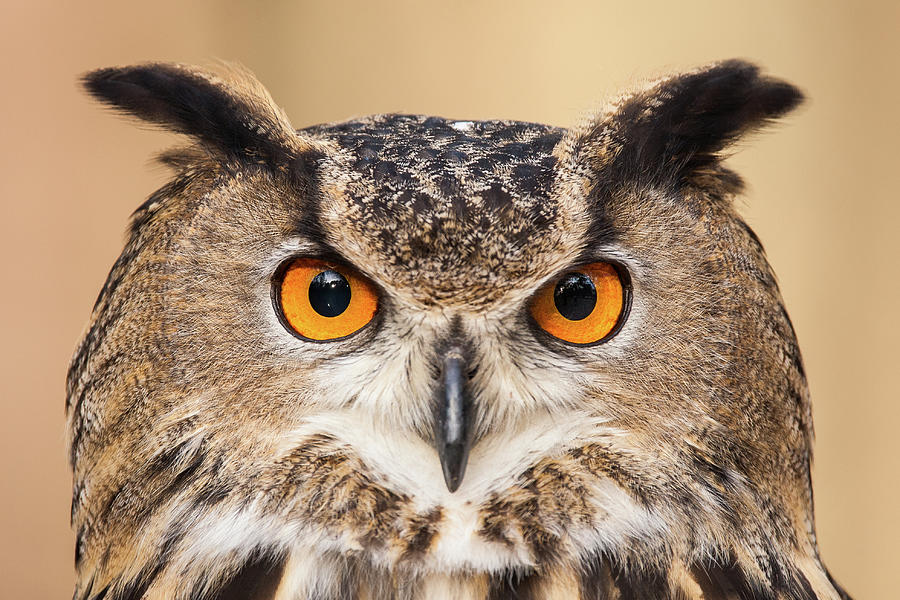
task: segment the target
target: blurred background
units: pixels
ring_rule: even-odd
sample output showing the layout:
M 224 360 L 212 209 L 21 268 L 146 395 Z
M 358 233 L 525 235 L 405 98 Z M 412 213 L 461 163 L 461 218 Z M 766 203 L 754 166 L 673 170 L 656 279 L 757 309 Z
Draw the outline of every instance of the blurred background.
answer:
M 68 525 L 70 478 L 64 451 L 64 380 L 67 364 L 105 276 L 120 250 L 129 213 L 167 179 L 164 171 L 148 163 L 151 155 L 177 142 L 173 135 L 139 129 L 90 103 L 75 85 L 78 75 L 93 68 L 153 60 L 202 63 L 217 59 L 241 62 L 257 74 L 298 127 L 372 113 L 401 111 L 470 119 L 507 118 L 570 125 L 605 97 L 640 78 L 733 56 L 750 59 L 806 90 L 808 103 L 774 130 L 750 139 L 729 161 L 750 183 L 741 210 L 767 247 L 803 349 L 813 395 L 817 443 L 813 476 L 821 551 L 834 576 L 857 598 L 896 598 L 895 572 L 899 559 L 900 398 L 897 391 L 900 279 L 900 204 L 897 200 L 900 68 L 900 2 L 668 2 L 311 2 L 157 1 L 147 3 L 4 0 L 0 8 L 0 60 L 2 67 L 0 170 L 0 261 L 2 265 L 0 390 L 0 598 L 67 598 L 72 590 L 73 542 Z

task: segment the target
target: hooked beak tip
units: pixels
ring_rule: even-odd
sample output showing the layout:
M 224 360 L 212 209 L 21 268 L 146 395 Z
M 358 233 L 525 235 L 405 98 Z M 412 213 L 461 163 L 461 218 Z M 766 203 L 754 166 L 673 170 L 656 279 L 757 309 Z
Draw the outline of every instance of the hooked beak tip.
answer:
M 461 444 L 447 444 L 440 453 L 441 461 L 444 478 L 448 490 L 453 493 L 458 489 L 462 481 L 464 475 L 467 462 L 468 448 Z

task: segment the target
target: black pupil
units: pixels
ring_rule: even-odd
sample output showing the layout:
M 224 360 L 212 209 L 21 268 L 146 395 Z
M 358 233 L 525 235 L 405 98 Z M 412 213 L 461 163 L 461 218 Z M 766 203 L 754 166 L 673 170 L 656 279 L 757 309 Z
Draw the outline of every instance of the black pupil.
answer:
M 338 272 L 331 270 L 327 270 L 320 273 L 313 278 L 309 287 L 309 298 L 312 308 L 319 314 L 325 317 L 335 317 L 343 313 L 349 305 L 351 298 L 351 289 L 347 280 Z
M 597 301 L 597 292 L 592 280 L 589 276 L 583 273 L 570 273 L 563 276 L 557 284 L 554 291 L 554 302 L 557 309 L 562 316 L 569 320 L 575 321 L 584 319 L 592 313 Z

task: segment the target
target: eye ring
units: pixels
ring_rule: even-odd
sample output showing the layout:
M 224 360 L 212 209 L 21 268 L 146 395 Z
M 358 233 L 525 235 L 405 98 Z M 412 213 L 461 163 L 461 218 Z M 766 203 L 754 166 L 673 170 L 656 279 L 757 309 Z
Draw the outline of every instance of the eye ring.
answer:
M 271 297 L 274 310 L 281 325 L 290 333 L 301 340 L 322 343 L 343 340 L 356 334 L 372 322 L 378 311 L 380 300 L 377 286 L 351 267 L 338 261 L 313 257 L 292 257 L 280 264 L 272 276 Z
M 632 307 L 632 284 L 629 271 L 620 263 L 612 261 L 599 261 L 568 269 L 560 274 L 540 288 L 531 298 L 528 306 L 529 320 L 544 335 L 570 346 L 594 346 L 603 344 L 616 337 L 627 321 Z M 584 275 L 586 271 L 590 271 L 592 281 L 600 284 L 596 289 L 596 296 L 597 307 L 586 316 L 583 310 L 577 310 L 570 316 L 581 317 L 569 320 L 561 314 L 555 297 L 560 285 L 568 278 L 574 275 Z M 615 314 L 606 317 L 605 321 L 591 322 L 600 315 L 601 303 L 611 301 L 619 306 Z M 613 291 L 616 295 L 612 298 L 608 296 Z

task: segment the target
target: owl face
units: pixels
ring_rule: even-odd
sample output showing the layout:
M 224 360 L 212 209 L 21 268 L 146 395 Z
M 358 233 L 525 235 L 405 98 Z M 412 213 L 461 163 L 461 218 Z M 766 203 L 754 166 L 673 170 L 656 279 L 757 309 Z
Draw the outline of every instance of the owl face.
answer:
M 729 203 L 741 181 L 718 162 L 717 153 L 743 132 L 791 109 L 801 98 L 792 86 L 762 77 L 747 63 L 729 62 L 660 82 L 618 100 L 582 127 L 570 130 L 510 121 L 456 121 L 432 117 L 386 115 L 295 131 L 258 83 L 238 73 L 219 77 L 165 64 L 99 71 L 86 76 L 88 90 L 103 101 L 191 136 L 194 145 L 164 155 L 176 177 L 135 212 L 128 244 L 100 295 L 88 333 L 75 356 L 68 384 L 79 588 L 86 598 L 111 589 L 117 598 L 164 597 L 218 590 L 261 557 L 277 557 L 283 598 L 354 585 L 388 589 L 401 573 L 420 588 L 437 575 L 479 581 L 538 572 L 548 586 L 567 569 L 584 574 L 593 563 L 690 572 L 737 564 L 748 590 L 780 584 L 830 590 L 815 550 L 808 476 L 811 423 L 799 350 L 762 247 Z M 781 553 L 801 557 L 785 568 Z

